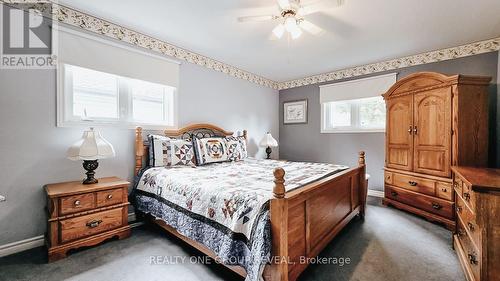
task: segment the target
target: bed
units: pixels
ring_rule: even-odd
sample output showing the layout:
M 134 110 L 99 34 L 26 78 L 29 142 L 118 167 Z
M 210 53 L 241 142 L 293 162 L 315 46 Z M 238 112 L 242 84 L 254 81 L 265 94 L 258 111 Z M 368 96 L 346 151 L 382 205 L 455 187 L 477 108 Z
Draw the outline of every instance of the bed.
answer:
M 136 130 L 135 171 L 137 178 L 133 193 L 137 211 L 145 215 L 151 221 L 248 280 L 296 280 L 308 265 L 308 258 L 313 258 L 356 216 L 364 218 L 367 190 L 365 155 L 361 150 L 358 156 L 358 167 L 349 167 L 338 165 L 252 159 L 231 163 L 210 164 L 205 167 L 170 169 L 162 168 L 147 168 L 148 144 L 143 135 L 142 130 L 139 126 Z M 210 124 L 194 124 L 177 130 L 165 130 L 165 136 L 177 138 L 233 136 L 231 132 Z M 186 202 L 186 193 L 191 194 L 193 199 Z M 233 254 L 243 259 L 229 259 Z M 242 132 L 246 140 L 247 131 Z M 239 205 L 241 210 L 233 206 Z

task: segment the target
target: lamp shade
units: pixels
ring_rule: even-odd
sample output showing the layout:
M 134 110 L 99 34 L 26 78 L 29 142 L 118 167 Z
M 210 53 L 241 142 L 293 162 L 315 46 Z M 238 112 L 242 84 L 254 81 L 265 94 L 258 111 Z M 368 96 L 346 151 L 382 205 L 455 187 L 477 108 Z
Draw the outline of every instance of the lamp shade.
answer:
M 272 136 L 269 132 L 267 132 L 260 142 L 259 145 L 262 147 L 276 147 L 278 146 L 278 142 Z
M 68 149 L 67 154 L 67 158 L 74 161 L 79 160 L 94 160 L 108 158 L 115 156 L 115 152 L 113 146 L 109 142 L 104 139 L 98 131 L 94 131 L 91 127 L 90 130 L 84 131 L 82 138 L 76 142 Z

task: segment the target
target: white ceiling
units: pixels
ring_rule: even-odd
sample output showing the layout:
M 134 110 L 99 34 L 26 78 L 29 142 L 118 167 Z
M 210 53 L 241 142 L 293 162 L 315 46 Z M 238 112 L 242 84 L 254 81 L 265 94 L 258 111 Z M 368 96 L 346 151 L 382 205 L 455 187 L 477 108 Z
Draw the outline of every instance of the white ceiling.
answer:
M 276 81 L 284 81 L 341 69 L 464 44 L 500 36 L 500 0 L 347 0 L 344 6 L 330 9 L 306 17 L 306 19 L 325 29 L 326 33 L 318 37 L 304 33 L 299 39 L 288 42 L 285 37 L 280 40 L 269 40 L 269 36 L 276 22 L 250 22 L 240 23 L 235 19 L 239 16 L 268 14 L 278 10 L 274 0 L 141 0 L 58 0 L 61 4 L 66 5 L 160 39 L 181 47 Z M 314 2 L 319 0 L 302 0 L 303 3 Z

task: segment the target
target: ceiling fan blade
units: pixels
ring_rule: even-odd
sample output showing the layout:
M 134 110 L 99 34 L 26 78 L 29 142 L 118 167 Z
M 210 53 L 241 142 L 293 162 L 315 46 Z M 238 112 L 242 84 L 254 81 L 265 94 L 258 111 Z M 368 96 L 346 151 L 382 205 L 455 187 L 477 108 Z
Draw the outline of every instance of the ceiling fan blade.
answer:
M 245 22 L 254 21 L 258 22 L 263 21 L 267 21 L 272 20 L 276 18 L 276 16 L 270 15 L 262 15 L 258 16 L 247 16 L 239 17 L 237 18 L 239 22 Z
M 301 16 L 303 16 L 320 12 L 344 5 L 346 0 L 320 0 L 313 3 L 303 6 L 299 9 L 298 14 Z
M 268 40 L 272 41 L 276 41 L 280 39 L 281 38 L 279 38 L 272 32 L 271 32 L 268 37 Z
M 302 20 L 299 25 L 299 26 L 307 32 L 317 36 L 318 35 L 322 34 L 324 31 L 323 29 L 312 23 L 306 20 Z
M 279 7 L 283 10 L 289 9 L 291 6 L 290 1 L 288 0 L 277 0 Z

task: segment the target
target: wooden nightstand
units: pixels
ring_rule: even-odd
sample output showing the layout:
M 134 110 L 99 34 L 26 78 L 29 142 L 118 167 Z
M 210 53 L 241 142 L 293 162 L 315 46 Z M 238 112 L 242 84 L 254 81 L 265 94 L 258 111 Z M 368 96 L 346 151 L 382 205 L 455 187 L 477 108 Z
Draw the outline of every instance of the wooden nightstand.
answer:
M 44 185 L 47 197 L 48 224 L 47 226 L 46 243 L 48 250 L 48 259 L 51 262 L 66 257 L 68 250 L 86 246 L 91 246 L 113 237 L 121 239 L 130 236 L 130 228 L 128 224 L 128 190 L 129 182 L 116 177 L 100 178 L 97 184 L 84 185 L 78 181 Z

